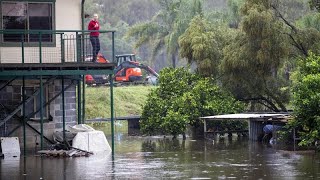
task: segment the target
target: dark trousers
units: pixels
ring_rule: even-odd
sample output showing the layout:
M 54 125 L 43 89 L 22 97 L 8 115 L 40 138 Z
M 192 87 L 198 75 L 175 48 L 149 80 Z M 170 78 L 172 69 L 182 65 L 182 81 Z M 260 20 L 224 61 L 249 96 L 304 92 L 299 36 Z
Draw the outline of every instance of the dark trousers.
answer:
M 92 61 L 94 62 L 97 61 L 97 55 L 100 50 L 100 44 L 99 37 L 97 36 L 90 36 L 90 40 L 92 45 L 92 51 L 93 57 Z

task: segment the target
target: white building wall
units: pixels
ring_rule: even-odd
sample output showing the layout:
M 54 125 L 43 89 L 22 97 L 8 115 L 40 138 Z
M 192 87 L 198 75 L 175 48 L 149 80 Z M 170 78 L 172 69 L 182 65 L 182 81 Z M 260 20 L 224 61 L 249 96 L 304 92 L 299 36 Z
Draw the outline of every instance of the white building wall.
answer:
M 81 30 L 81 0 L 56 0 L 55 7 L 55 30 Z M 56 35 L 55 47 L 42 47 L 42 63 L 57 63 L 61 62 L 61 44 L 60 35 Z M 0 47 L 0 63 L 22 63 L 22 47 Z M 39 53 L 39 47 L 24 47 L 25 55 L 25 63 L 38 63 L 40 58 Z M 73 43 L 76 41 L 68 41 L 68 48 L 65 48 L 65 61 L 73 61 L 77 59 L 75 59 L 76 45 Z M 65 33 L 67 37 L 75 37 L 75 33 Z M 67 46 L 67 44 L 64 45 Z

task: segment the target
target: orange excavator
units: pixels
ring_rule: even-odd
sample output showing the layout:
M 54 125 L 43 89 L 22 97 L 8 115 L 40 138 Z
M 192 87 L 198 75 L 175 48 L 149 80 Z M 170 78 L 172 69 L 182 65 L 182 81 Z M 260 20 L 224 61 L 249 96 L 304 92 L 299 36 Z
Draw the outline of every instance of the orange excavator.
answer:
M 149 74 L 155 77 L 156 77 L 160 76 L 150 67 L 142 64 L 137 61 L 135 55 L 133 54 L 125 54 L 121 55 L 117 55 L 116 57 L 117 65 L 115 69 L 115 81 L 118 82 L 132 82 L 143 81 L 142 70 L 141 72 L 142 69 L 146 71 Z
M 117 66 L 116 66 L 114 71 L 115 77 L 115 81 L 118 82 L 124 83 L 128 82 L 133 83 L 149 81 L 151 79 L 158 78 L 159 76 L 156 71 L 154 71 L 151 67 L 142 64 L 137 61 L 136 58 L 135 54 L 123 54 L 121 55 L 116 55 L 116 62 Z M 106 84 L 108 83 L 108 79 L 106 75 L 86 75 L 86 84 L 89 85 L 99 85 Z M 97 59 L 98 63 L 109 63 L 109 62 L 103 55 L 99 54 L 98 55 Z M 147 76 L 145 80 L 143 80 L 142 69 L 146 71 L 149 75 Z

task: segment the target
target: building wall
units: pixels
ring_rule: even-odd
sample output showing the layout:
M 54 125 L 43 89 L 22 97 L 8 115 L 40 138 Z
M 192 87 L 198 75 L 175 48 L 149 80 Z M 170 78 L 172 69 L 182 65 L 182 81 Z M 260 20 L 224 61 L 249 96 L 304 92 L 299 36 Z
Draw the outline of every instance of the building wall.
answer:
M 56 0 L 55 7 L 55 30 L 81 30 L 81 0 Z M 56 35 L 55 42 L 55 47 L 42 47 L 42 62 L 52 63 L 61 62 L 61 44 L 60 35 Z M 21 47 L 0 47 L 0 63 L 22 63 L 22 52 Z M 38 63 L 40 60 L 39 51 L 39 47 L 25 47 L 25 63 Z M 65 45 L 66 50 L 65 59 L 67 61 L 75 61 L 75 54 L 76 50 L 75 48 L 75 44 L 69 44 L 69 46 Z M 64 38 L 71 39 L 75 37 L 76 33 L 65 33 Z M 73 43 L 76 41 L 67 41 L 67 43 Z
M 81 0 L 56 0 L 56 29 L 59 30 L 81 30 Z
M 14 81 L 11 85 L 7 86 L 0 93 L 0 122 L 21 103 L 21 92 L 22 90 L 21 81 Z M 62 98 L 60 94 L 55 100 L 51 102 L 48 108 L 49 116 L 52 119 L 49 121 L 45 121 L 44 126 L 44 135 L 50 139 L 54 139 L 52 137 L 53 132 L 58 131 L 62 131 L 62 121 L 63 123 L 62 114 Z M 76 88 L 73 84 L 69 89 L 65 91 L 65 104 L 66 126 L 70 125 L 71 127 L 77 123 L 76 98 Z M 28 126 L 27 129 L 27 139 L 27 148 L 32 150 L 36 149 L 40 147 L 40 135 L 31 130 Z M 7 136 L 7 134 L 21 123 L 16 117 L 9 120 L 4 126 L 0 127 L 0 136 Z M 51 99 L 57 94 L 62 91 L 61 80 L 55 80 L 48 85 L 48 93 L 47 100 Z M 23 147 L 23 130 L 22 126 L 14 132 L 10 137 L 19 137 L 21 147 Z M 28 123 L 40 132 L 40 122 L 30 121 Z M 29 80 L 26 82 L 26 86 L 40 85 L 37 80 Z M 65 80 L 65 88 L 71 83 L 71 80 Z M 21 111 L 15 114 L 21 116 Z M 9 108 L 11 110 L 5 110 L 5 107 Z M 47 141 L 44 139 L 45 145 L 47 145 Z M 0 87 L 1 87 L 3 83 L 0 83 Z
M 66 125 L 75 125 L 77 121 L 76 99 L 76 88 L 74 84 L 72 87 L 65 91 L 65 117 Z M 50 113 L 51 113 L 53 117 L 53 121 L 55 122 L 55 129 L 57 130 L 61 130 L 62 132 L 63 122 L 63 113 L 62 100 L 62 96 L 60 96 L 55 99 L 54 103 L 51 104 L 51 109 Z M 54 86 L 49 93 L 52 96 L 61 92 L 62 88 L 61 81 L 55 81 L 55 85 Z M 66 87 L 71 83 L 70 79 L 69 81 L 65 80 L 65 87 Z

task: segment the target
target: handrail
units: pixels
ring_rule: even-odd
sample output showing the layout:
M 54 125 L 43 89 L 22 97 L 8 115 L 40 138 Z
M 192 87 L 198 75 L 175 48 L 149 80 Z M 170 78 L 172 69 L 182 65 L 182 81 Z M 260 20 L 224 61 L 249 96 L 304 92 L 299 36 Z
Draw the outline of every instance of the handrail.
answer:
M 93 32 L 108 33 L 117 32 L 114 30 L 26 30 L 10 29 L 2 30 L 4 29 L 0 30 L 0 34 L 6 33 L 13 34 L 20 34 L 22 33 L 27 34 L 31 34 L 48 33 L 57 33 L 55 34 L 70 32 L 76 33 L 77 32 L 88 33 Z
M 10 29 L 0 29 L 0 35 L 3 35 L 2 41 L 0 43 L 2 47 L 20 47 L 22 52 L 21 63 L 29 62 L 42 64 L 47 62 L 51 63 L 60 62 L 62 63 L 67 62 L 82 62 L 86 61 L 91 58 L 89 54 L 92 54 L 92 47 L 90 41 L 89 34 L 92 32 L 99 32 L 103 36 L 108 36 L 112 39 L 110 41 L 114 42 L 114 38 L 115 30 L 32 30 Z M 114 43 L 109 47 L 105 47 L 105 45 L 101 46 L 112 50 L 112 52 L 108 54 L 110 59 L 114 59 Z M 0 64 L 10 62 L 11 56 L 2 55 L 0 58 L 4 57 L 8 58 Z M 103 44 L 102 40 L 99 42 Z M 33 49 L 29 47 L 35 47 Z M 52 49 L 45 48 L 47 47 Z M 36 46 L 38 50 L 35 48 Z

